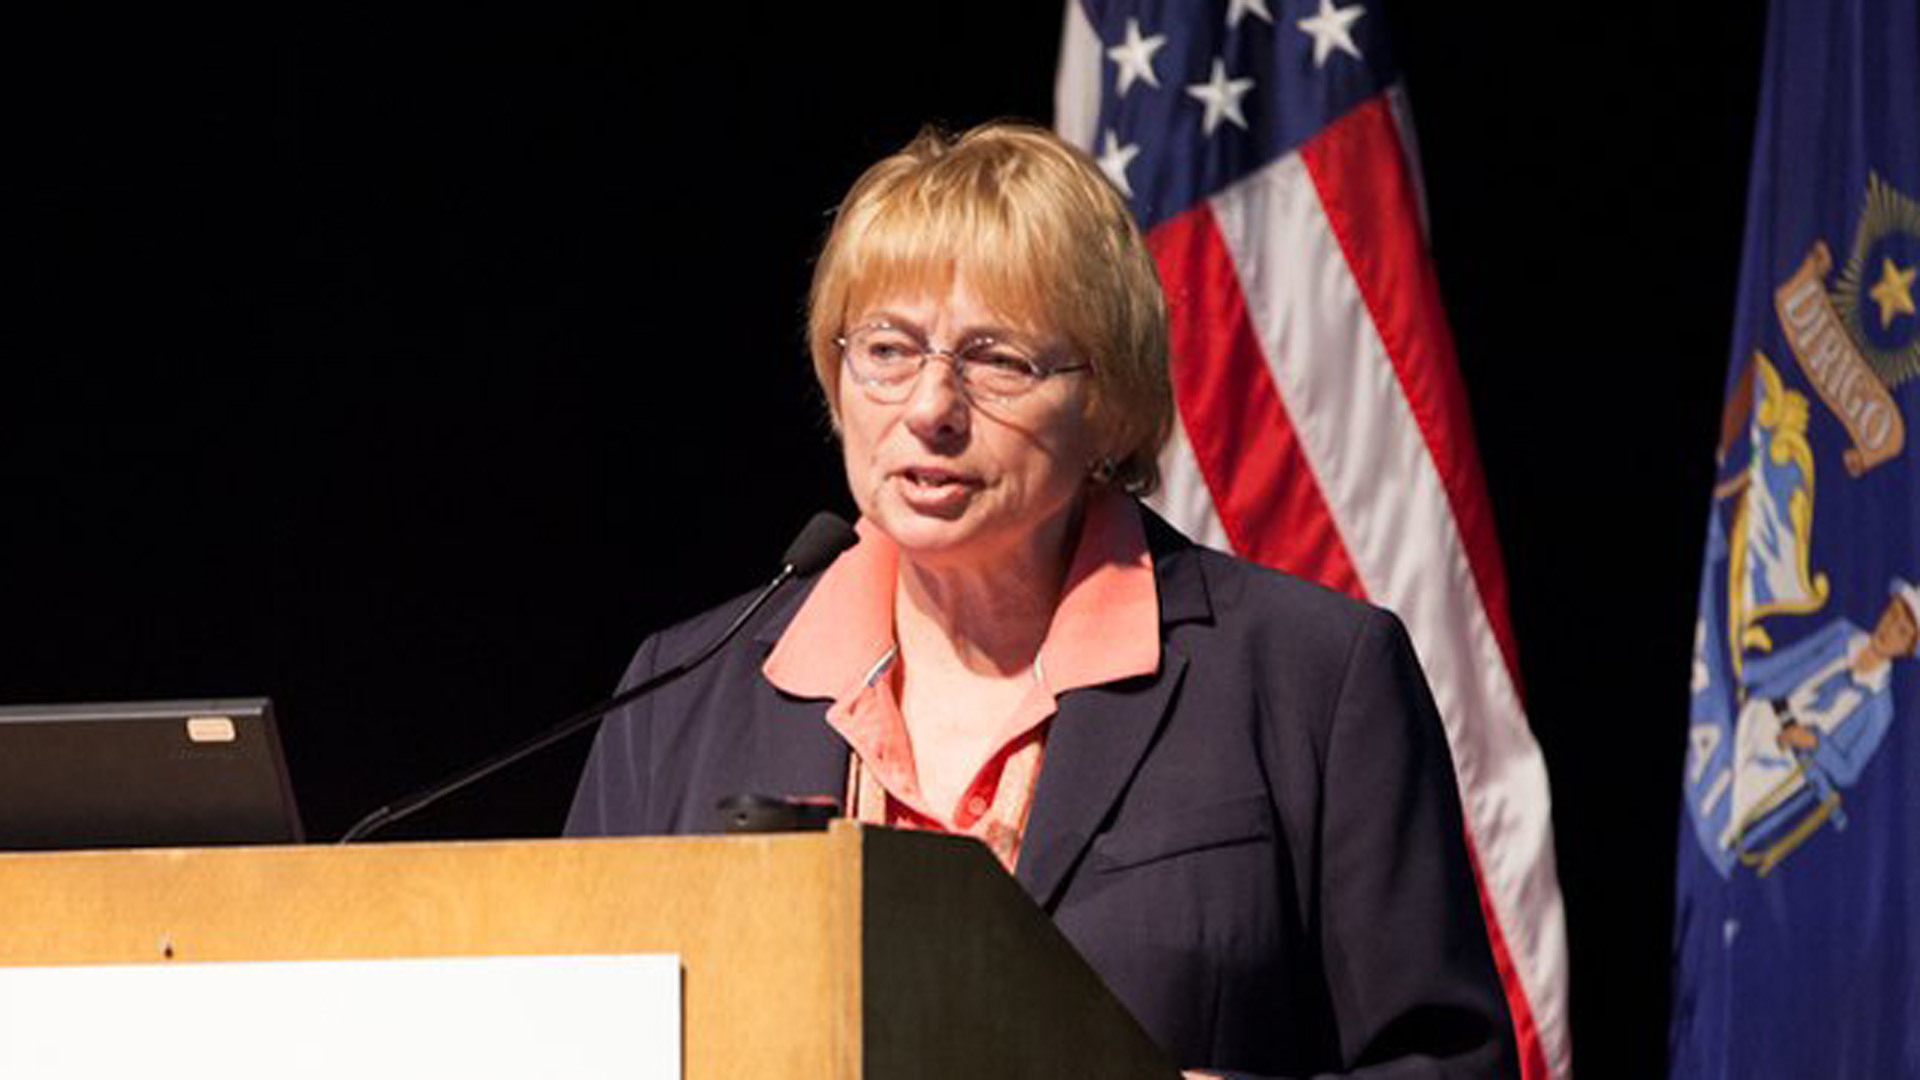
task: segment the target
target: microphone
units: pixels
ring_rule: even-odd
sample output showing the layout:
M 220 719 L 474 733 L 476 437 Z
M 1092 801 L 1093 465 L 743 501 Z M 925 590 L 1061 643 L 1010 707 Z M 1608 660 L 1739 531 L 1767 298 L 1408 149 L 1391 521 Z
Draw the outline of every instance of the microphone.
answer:
M 796 576 L 809 575 L 825 568 L 843 551 L 857 543 L 857 534 L 843 519 L 823 511 L 812 518 L 785 551 L 779 573 L 744 607 L 720 635 L 690 658 L 566 719 L 535 737 L 404 798 L 378 808 L 361 819 L 338 840 L 341 845 L 354 842 L 407 817 L 460 790 L 592 726 L 605 715 L 698 667 L 725 646 L 779 589 Z

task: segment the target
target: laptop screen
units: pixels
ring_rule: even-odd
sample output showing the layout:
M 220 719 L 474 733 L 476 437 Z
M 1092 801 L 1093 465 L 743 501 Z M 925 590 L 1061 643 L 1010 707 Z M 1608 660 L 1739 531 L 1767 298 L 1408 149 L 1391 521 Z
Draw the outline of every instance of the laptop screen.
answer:
M 299 843 L 303 835 L 270 703 L 265 697 L 179 701 L 0 707 L 0 849 L 62 849 L 257 843 Z

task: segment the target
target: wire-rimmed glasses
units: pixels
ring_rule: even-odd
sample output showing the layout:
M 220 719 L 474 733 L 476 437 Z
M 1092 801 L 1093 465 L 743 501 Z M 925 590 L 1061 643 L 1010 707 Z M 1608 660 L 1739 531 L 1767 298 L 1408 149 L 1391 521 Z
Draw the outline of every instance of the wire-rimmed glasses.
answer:
M 1028 394 L 1051 377 L 1091 369 L 1088 363 L 1049 365 L 1018 345 L 986 336 L 972 338 L 950 350 L 933 350 L 919 334 L 884 321 L 861 326 L 835 340 L 843 351 L 843 362 L 850 376 L 872 400 L 897 404 L 909 398 L 928 360 L 941 357 L 955 369 L 964 395 L 975 404 L 1008 402 Z

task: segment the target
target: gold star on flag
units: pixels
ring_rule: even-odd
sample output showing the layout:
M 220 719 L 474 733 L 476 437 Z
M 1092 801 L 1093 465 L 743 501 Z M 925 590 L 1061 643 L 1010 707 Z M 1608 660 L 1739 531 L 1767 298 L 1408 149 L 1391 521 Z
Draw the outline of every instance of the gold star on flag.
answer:
M 1912 289 L 1916 273 L 1916 268 L 1907 268 L 1904 272 L 1889 258 L 1883 258 L 1883 268 L 1879 280 L 1869 292 L 1871 299 L 1879 305 L 1882 330 L 1887 329 L 1896 315 L 1903 314 L 1914 316 L 1916 312 Z

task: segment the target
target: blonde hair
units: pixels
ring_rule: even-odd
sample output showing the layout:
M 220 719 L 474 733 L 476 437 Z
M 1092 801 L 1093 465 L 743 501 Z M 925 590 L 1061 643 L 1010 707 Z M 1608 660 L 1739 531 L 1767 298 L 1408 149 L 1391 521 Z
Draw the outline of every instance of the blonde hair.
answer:
M 1092 364 L 1092 417 L 1112 482 L 1135 494 L 1150 494 L 1159 484 L 1157 458 L 1173 423 L 1165 302 L 1151 256 L 1125 203 L 1089 157 L 1042 127 L 995 121 L 953 138 L 929 127 L 899 152 L 877 162 L 857 180 L 840 207 L 815 268 L 809 299 L 808 336 L 815 372 L 837 424 L 837 388 L 842 358 L 838 340 L 852 314 L 881 294 L 903 292 L 942 295 L 959 276 L 994 310 L 1025 325 L 1060 333 L 1080 360 Z

